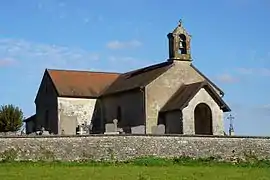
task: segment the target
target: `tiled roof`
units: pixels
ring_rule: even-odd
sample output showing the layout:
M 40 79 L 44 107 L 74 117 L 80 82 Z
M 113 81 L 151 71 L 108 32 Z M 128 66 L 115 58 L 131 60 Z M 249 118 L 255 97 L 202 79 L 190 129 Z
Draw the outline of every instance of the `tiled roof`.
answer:
M 189 84 L 182 85 L 179 89 L 164 106 L 161 110 L 161 112 L 164 112 L 176 110 L 178 109 L 181 110 L 186 107 L 191 99 L 198 93 L 201 88 L 205 88 L 205 89 L 211 96 L 221 108 L 224 112 L 226 112 L 231 111 L 229 107 L 216 92 L 209 84 L 207 81 L 203 81 L 201 82 L 200 82 Z
M 76 97 L 95 98 L 100 96 L 104 96 L 122 92 L 144 87 L 165 72 L 173 65 L 173 61 L 167 61 L 139 69 L 122 74 L 118 73 L 102 72 L 82 71 L 68 70 L 58 70 L 48 69 L 47 71 L 57 91 L 59 96 L 72 97 Z M 208 82 L 216 88 L 223 94 L 225 94 L 217 86 L 206 77 L 197 69 L 192 65 L 190 66 L 205 78 L 207 82 Z
M 116 80 L 120 73 L 98 72 L 85 71 L 65 70 L 58 70 L 48 69 L 47 71 L 57 91 L 59 96 L 72 97 L 78 97 L 93 98 L 97 97 Z

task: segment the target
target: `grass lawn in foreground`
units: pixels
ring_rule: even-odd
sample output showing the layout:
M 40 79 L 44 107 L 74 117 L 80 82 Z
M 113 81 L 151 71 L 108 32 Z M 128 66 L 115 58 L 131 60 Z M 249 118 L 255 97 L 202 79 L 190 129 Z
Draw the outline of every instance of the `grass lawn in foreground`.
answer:
M 171 180 L 183 179 L 190 180 L 200 179 L 203 180 L 221 180 L 230 179 L 237 180 L 235 179 L 244 180 L 263 180 L 270 179 L 270 167 L 241 167 L 230 165 L 213 165 L 209 166 L 205 165 L 194 165 L 190 166 L 186 165 L 151 166 L 141 166 L 130 164 L 113 166 L 115 165 L 108 165 L 104 166 L 100 165 L 94 166 L 93 165 L 81 164 L 76 165 L 75 163 L 70 164 L 52 163 L 0 163 L 0 180 L 29 180 L 33 179 L 50 180 L 86 180 L 90 179 L 105 180 L 109 179 L 124 180 Z

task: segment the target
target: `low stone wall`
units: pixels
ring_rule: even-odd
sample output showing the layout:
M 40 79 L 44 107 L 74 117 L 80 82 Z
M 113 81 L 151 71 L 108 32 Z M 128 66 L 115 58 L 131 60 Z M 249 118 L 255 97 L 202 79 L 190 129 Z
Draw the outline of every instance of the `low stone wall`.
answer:
M 215 136 L 177 136 L 172 135 L 168 136 L 154 135 L 93 135 L 89 136 L 59 136 L 37 137 L 0 137 L 0 155 L 2 159 L 29 160 L 61 160 L 66 161 L 83 159 L 102 160 L 126 160 L 132 158 L 147 156 L 168 157 L 190 156 L 195 158 L 220 157 L 225 160 L 233 157 L 237 157 L 241 158 L 250 155 L 256 156 L 258 158 L 270 159 L 270 138 L 266 137 L 237 137 Z

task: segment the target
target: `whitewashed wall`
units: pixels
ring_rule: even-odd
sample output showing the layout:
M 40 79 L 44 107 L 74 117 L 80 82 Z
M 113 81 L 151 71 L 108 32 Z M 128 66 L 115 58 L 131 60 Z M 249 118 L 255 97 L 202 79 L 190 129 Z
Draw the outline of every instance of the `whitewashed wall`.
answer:
M 79 124 L 83 124 L 86 120 L 87 124 L 90 124 L 92 119 L 92 118 L 96 102 L 96 99 L 92 99 L 76 98 L 68 98 L 58 97 L 58 115 L 62 113 L 63 115 L 70 116 L 76 116 L 77 118 L 77 125 Z M 60 121 L 62 120 L 60 119 L 62 118 L 58 117 Z
M 194 113 L 195 109 L 198 104 L 203 103 L 207 104 L 211 109 L 212 115 L 213 135 L 224 135 L 224 127 L 223 116 L 223 112 L 218 105 L 203 87 L 193 98 L 189 103 L 189 105 L 185 108 L 182 110 L 183 114 L 183 118 L 184 134 L 195 134 L 194 118 L 195 120 Z

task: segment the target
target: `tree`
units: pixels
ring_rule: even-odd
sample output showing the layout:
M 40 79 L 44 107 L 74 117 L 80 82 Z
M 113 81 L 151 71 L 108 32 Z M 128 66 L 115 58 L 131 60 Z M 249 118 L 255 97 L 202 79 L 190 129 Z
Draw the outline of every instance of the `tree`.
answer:
M 10 104 L 8 105 L 2 105 L 0 108 L 0 132 L 4 132 L 13 131 L 11 132 L 17 131 L 21 128 L 23 119 L 23 113 L 21 109 L 20 108 Z

